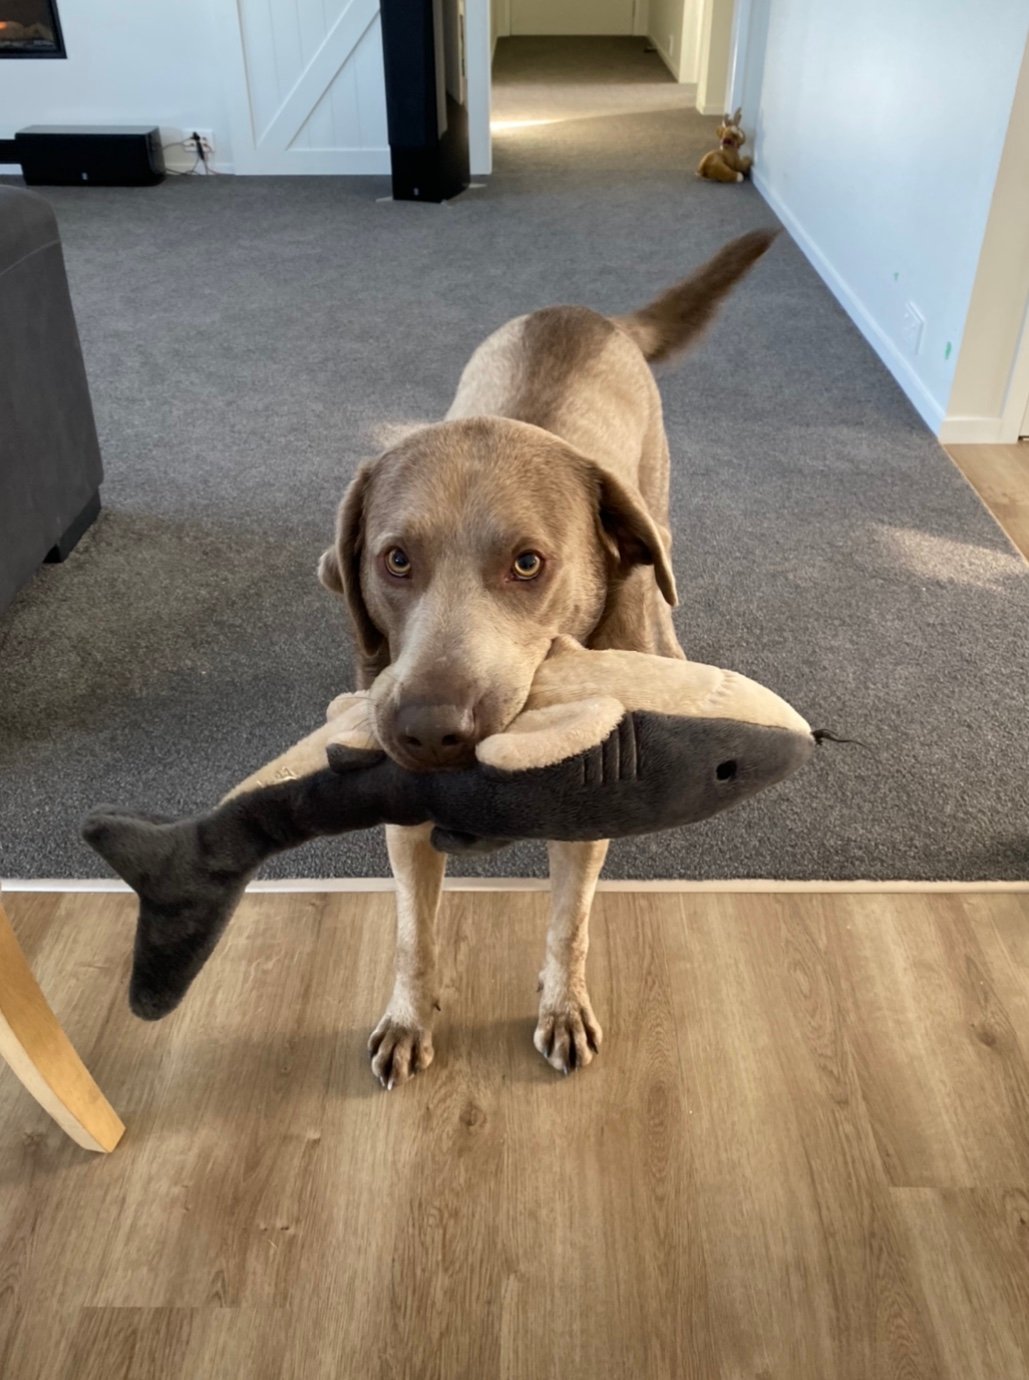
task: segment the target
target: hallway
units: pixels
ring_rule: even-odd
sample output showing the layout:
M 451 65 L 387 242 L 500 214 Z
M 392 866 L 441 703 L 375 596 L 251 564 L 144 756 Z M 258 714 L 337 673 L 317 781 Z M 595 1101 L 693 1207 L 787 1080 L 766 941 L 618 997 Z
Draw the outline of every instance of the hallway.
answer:
M 655 50 L 647 51 L 647 40 L 642 37 L 540 37 L 503 37 L 498 42 L 493 65 L 493 104 L 491 124 L 495 141 L 510 138 L 521 128 L 600 116 L 694 109 L 694 87 L 677 84 Z

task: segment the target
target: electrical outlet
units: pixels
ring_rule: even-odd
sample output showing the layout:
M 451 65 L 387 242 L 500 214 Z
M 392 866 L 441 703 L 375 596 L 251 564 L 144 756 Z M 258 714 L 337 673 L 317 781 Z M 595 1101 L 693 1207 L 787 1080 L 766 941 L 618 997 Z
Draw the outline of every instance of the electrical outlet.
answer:
M 196 156 L 197 151 L 193 136 L 195 132 L 199 137 L 202 149 L 206 158 L 211 160 L 214 156 L 215 149 L 212 131 L 207 129 L 197 129 L 189 128 L 182 139 L 182 146 L 187 153 Z
M 921 312 L 913 302 L 909 301 L 905 303 L 902 328 L 902 337 L 909 353 L 917 356 L 921 348 L 925 324 L 925 320 Z

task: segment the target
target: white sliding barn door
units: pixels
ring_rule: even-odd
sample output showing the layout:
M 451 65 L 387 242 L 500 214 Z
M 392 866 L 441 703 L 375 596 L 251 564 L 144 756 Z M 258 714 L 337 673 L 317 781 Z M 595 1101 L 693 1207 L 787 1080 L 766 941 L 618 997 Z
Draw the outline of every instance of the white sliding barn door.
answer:
M 510 0 L 510 34 L 515 35 L 630 35 L 634 32 L 635 0 Z
M 378 0 L 222 0 L 228 7 L 226 30 L 239 57 L 232 65 L 229 83 L 235 172 L 246 174 L 352 174 L 389 173 L 390 167 L 387 133 L 382 50 Z

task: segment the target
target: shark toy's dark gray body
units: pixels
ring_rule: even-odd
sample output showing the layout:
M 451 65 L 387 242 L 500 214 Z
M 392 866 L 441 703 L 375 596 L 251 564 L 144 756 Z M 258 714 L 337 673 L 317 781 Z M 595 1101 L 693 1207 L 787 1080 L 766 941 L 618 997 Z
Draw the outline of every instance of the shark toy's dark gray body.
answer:
M 140 895 L 140 908 L 130 994 L 132 1009 L 144 1019 L 159 1019 L 175 1008 L 213 950 L 249 880 L 267 857 L 317 837 L 385 824 L 434 824 L 433 843 L 444 852 L 464 851 L 517 839 L 587 840 L 638 834 L 694 823 L 730 807 L 791 774 L 809 758 L 817 738 L 809 731 L 716 718 L 637 711 L 626 713 L 601 743 L 550 765 L 512 772 L 480 762 L 461 770 L 411 773 L 380 752 L 330 746 L 327 768 L 236 795 L 208 814 L 176 822 L 114 810 L 95 810 L 84 823 L 83 836 Z

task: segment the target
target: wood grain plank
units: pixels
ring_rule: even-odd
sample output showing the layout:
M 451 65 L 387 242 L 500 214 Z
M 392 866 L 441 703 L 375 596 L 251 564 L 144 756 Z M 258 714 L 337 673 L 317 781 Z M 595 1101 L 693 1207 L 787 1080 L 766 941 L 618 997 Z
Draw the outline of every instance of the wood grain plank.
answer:
M 727 1306 L 718 1333 L 732 1348 L 725 1357 L 728 1374 L 936 1377 L 940 1359 L 893 1215 L 849 1044 L 827 932 L 831 921 L 819 897 L 723 899 L 720 917 L 685 899 L 681 972 L 704 964 L 703 980 L 679 1011 L 705 1120 L 694 1119 L 694 1133 L 706 1156 L 699 1209 L 712 1266 L 712 1294 Z
M 1029 443 L 1001 445 L 948 445 L 945 449 L 959 469 L 981 498 L 988 509 L 1022 555 L 1029 559 Z
M 525 1070 L 518 1087 L 503 1198 L 509 1257 L 517 1268 L 505 1294 L 502 1376 L 564 1380 L 569 1374 L 597 1376 L 707 1377 L 719 1374 L 702 1242 L 693 1213 L 691 1127 L 684 1101 L 669 970 L 662 931 L 651 924 L 645 899 L 603 896 L 595 903 L 591 990 L 606 1041 L 599 1059 L 585 1071 L 557 1083 L 530 1049 L 542 923 L 518 968 L 525 987 L 525 1017 L 515 1057 Z M 541 1347 L 541 1338 L 560 1339 L 553 1348 Z
M 1024 979 L 1029 983 L 1029 898 L 1016 896 L 1007 897 L 995 905 L 983 906 L 981 896 L 973 896 L 969 901 L 983 917 L 986 923 L 993 925 L 1012 963 Z
M 940 1373 L 947 1380 L 1010 1380 L 1029 1374 L 1029 1197 L 1023 1189 L 995 1190 L 935 1189 L 900 1189 L 892 1194 L 922 1281 L 933 1325 L 940 1339 L 946 1368 Z
M 895 1186 L 1003 1186 L 1029 1183 L 1029 1077 L 1024 1050 L 975 927 L 967 897 L 911 897 L 897 921 L 890 925 L 891 907 L 855 905 L 855 898 L 840 898 L 831 940 L 859 1078 L 887 1178 Z

